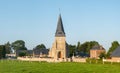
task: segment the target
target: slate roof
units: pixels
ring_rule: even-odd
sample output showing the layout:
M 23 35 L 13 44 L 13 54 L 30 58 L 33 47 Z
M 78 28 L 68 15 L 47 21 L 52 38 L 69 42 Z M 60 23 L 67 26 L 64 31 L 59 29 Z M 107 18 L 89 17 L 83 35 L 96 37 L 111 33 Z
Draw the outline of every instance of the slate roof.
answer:
M 33 49 L 35 55 L 40 55 L 41 53 L 44 54 L 48 54 L 49 50 L 44 48 L 42 49 Z
M 16 56 L 20 56 L 18 55 L 22 52 L 27 53 L 27 50 L 16 50 Z
M 120 57 L 120 46 L 118 47 L 112 52 L 111 57 Z
M 97 45 L 93 46 L 94 47 L 90 50 L 105 50 L 102 46 L 98 45 Z
M 27 50 L 27 52 L 26 50 L 27 54 L 32 55 L 33 54 L 33 50 Z
M 34 55 L 39 55 L 42 53 L 43 54 L 48 54 L 49 50 L 47 49 L 46 49 L 42 48 L 44 49 L 39 49 L 27 50 L 16 50 L 16 56 L 19 56 L 19 53 L 24 52 L 30 55 L 33 55 L 33 51 L 34 53 Z
M 58 20 L 57 27 L 55 35 L 56 37 L 60 37 L 65 36 L 64 28 L 63 25 L 61 15 L 60 13 Z

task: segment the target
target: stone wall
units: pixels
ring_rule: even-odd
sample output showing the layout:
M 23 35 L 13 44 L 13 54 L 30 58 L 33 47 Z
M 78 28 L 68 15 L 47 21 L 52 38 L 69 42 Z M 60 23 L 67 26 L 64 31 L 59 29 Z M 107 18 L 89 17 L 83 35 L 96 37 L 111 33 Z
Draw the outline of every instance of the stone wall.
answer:
M 47 58 L 33 58 L 23 57 L 19 57 L 16 59 L 24 61 L 38 61 L 42 62 L 40 61 L 53 62 L 86 62 L 86 58 L 71 58 L 63 59 L 59 59 Z
M 104 62 L 118 62 L 119 63 L 120 62 L 120 58 L 112 57 L 114 58 L 108 59 L 103 59 Z
M 72 58 L 72 62 L 84 62 L 82 63 L 86 62 L 86 58 L 79 58 L 81 57 L 75 58 L 76 57 Z

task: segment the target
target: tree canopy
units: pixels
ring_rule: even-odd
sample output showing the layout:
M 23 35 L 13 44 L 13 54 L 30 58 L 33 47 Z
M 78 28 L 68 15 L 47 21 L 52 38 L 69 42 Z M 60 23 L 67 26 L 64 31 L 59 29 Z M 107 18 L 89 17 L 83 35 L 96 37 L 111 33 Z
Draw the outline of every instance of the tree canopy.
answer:
M 8 42 L 5 44 L 6 54 L 10 54 L 11 50 L 11 44 Z
M 6 50 L 5 51 L 5 46 L 4 45 L 0 45 L 0 59 L 3 58 L 5 58 Z
M 21 57 L 28 55 L 27 54 L 27 53 L 23 51 L 24 52 L 21 52 L 17 55 Z
M 76 45 L 73 45 L 69 44 L 68 47 L 70 51 L 70 56 L 73 56 L 73 52 L 74 54 L 75 55 L 79 55 L 80 57 L 80 55 L 84 56 L 88 56 L 90 53 L 90 48 L 91 50 L 93 46 L 98 45 L 99 45 L 99 43 L 95 41 L 88 41 L 86 42 L 82 43 L 84 44 L 80 44 L 80 42 L 77 43 L 77 47 Z
M 46 46 L 43 44 L 39 44 L 41 45 L 38 45 L 34 48 L 37 49 L 46 49 Z
M 89 54 L 90 52 L 90 48 L 91 50 L 93 46 L 98 45 L 99 45 L 99 43 L 95 41 L 88 41 L 80 45 L 80 42 L 78 42 L 77 47 L 78 51 L 84 53 Z
M 70 52 L 70 57 L 74 55 L 73 54 L 77 53 L 76 52 L 76 45 L 70 45 L 72 44 L 68 45 L 69 51 L 70 51 L 69 54 Z
M 119 42 L 117 41 L 113 41 L 110 48 L 109 49 L 107 53 L 107 57 L 111 57 L 110 56 L 115 49 L 119 46 L 120 46 Z
M 22 40 L 18 40 L 12 43 L 12 48 L 15 50 L 27 50 L 27 48 L 25 46 L 25 42 Z

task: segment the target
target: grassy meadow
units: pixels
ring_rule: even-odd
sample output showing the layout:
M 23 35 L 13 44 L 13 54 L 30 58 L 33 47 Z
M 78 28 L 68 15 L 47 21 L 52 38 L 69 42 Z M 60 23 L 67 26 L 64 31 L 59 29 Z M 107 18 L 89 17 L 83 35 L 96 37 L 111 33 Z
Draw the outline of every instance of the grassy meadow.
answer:
M 92 63 L 93 64 L 87 63 L 77 63 L 71 62 L 55 63 L 39 62 L 28 62 L 22 61 L 6 60 L 0 60 L 0 73 L 120 73 L 120 63 L 113 63 L 115 64 L 107 63 L 104 64 L 100 63 L 96 64 L 95 62 L 94 64 Z

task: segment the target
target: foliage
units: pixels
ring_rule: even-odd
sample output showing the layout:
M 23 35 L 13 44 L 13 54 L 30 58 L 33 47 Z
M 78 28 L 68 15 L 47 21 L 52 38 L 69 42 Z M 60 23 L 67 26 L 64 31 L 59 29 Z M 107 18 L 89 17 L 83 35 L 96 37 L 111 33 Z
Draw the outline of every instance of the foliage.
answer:
M 86 42 L 80 45 L 79 44 L 78 42 L 79 47 L 77 46 L 78 51 L 81 52 L 88 54 L 90 53 L 90 49 L 93 49 L 91 48 L 97 44 L 98 46 L 99 43 L 95 41 L 89 41 L 91 42 Z
M 70 57 L 74 56 L 72 55 L 75 54 L 76 46 L 74 45 L 70 45 L 72 44 L 68 45 L 68 46 L 70 53 Z
M 27 48 L 25 46 L 25 42 L 22 40 L 18 40 L 12 43 L 12 47 L 15 51 L 18 50 L 27 50 Z
M 11 50 L 11 45 L 8 41 L 5 45 L 6 53 L 9 54 L 10 54 Z
M 4 45 L 0 45 L 0 59 L 3 58 L 5 58 L 6 53 L 5 46 Z
M 96 59 L 92 58 L 88 58 L 86 59 L 87 63 L 93 64 L 97 63 L 98 64 L 102 64 L 102 62 L 103 64 L 102 59 Z
M 43 44 L 39 44 L 41 45 L 38 45 L 34 48 L 37 49 L 46 49 L 46 46 Z
M 0 63 L 0 73 L 119 73 L 120 71 L 120 64 L 117 63 L 117 64 L 112 63 L 114 64 L 106 63 L 108 64 L 97 63 L 99 64 L 94 63 L 90 64 L 91 63 L 76 63 L 72 62 L 58 63 L 54 63 L 38 62 L 28 62 L 22 61 L 6 60 L 1 60 Z
M 90 49 L 89 46 L 90 45 L 89 42 L 84 42 L 86 43 L 81 44 L 80 49 L 79 51 L 84 53 L 88 53 L 88 49 Z
M 111 57 L 110 56 L 115 49 L 120 45 L 118 42 L 119 41 L 113 41 L 112 44 L 107 53 L 107 57 Z
M 90 42 L 86 42 L 82 44 L 81 45 L 79 41 L 77 44 L 77 46 L 75 45 L 70 45 L 72 44 L 68 45 L 68 47 L 70 51 L 70 58 L 73 54 L 74 52 L 74 55 L 83 56 L 89 56 L 90 50 L 93 46 L 98 45 L 99 45 L 99 43 L 95 41 L 88 41 Z
M 77 51 L 80 51 L 80 47 L 81 45 L 79 41 L 77 44 L 77 48 L 76 46 Z
M 25 52 L 20 52 L 19 55 L 21 57 L 26 56 L 28 54 Z
M 102 52 L 99 57 L 101 59 L 106 58 L 106 53 L 104 52 Z

